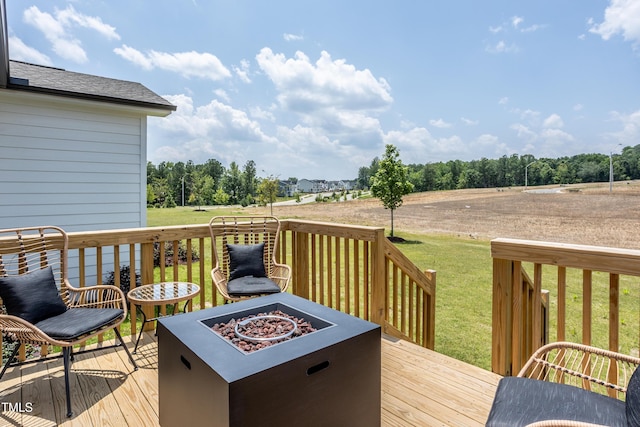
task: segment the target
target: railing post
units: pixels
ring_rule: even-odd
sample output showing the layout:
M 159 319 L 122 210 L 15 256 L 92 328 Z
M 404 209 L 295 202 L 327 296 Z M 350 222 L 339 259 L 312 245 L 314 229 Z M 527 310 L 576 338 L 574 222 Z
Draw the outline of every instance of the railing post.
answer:
M 141 243 L 141 258 L 140 262 L 141 278 L 141 282 L 143 285 L 147 284 L 151 284 L 155 282 L 154 273 L 154 265 L 153 261 L 154 257 L 154 243 Z M 154 312 L 155 308 L 151 306 L 146 306 L 143 308 L 146 318 L 150 319 L 155 316 Z M 154 326 L 153 322 L 149 322 L 142 326 L 144 331 L 154 330 Z M 136 318 L 136 311 L 134 310 L 131 314 L 131 318 L 132 320 Z
M 436 299 L 436 270 L 427 270 L 423 272 L 433 284 L 433 293 L 426 296 L 427 300 L 426 306 L 427 314 L 426 318 L 427 320 L 427 324 L 424 332 L 426 336 L 424 340 L 425 342 L 424 346 L 433 350 L 435 347 L 435 321 Z
M 386 238 L 384 234 L 384 229 L 380 229 L 376 231 L 376 237 L 372 244 L 371 256 L 372 260 L 372 266 L 371 309 L 371 321 L 382 326 L 383 332 L 385 331 L 385 323 L 387 310 L 386 291 L 387 281 L 385 275 L 385 261 L 384 246 L 386 242 Z
M 294 250 L 293 293 L 296 295 L 309 300 L 309 237 L 308 233 L 299 232 L 295 232 L 294 237 L 295 241 Z
M 493 285 L 492 308 L 492 372 L 505 376 L 511 374 L 511 358 L 512 336 L 510 326 L 512 323 L 512 302 L 513 276 L 512 272 L 513 266 L 513 262 L 508 260 L 493 258 Z

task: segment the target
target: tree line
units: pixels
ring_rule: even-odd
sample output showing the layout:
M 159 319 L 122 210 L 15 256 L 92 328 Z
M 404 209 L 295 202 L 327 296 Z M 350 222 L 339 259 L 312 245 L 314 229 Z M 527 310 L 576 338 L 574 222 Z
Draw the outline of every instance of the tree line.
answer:
M 613 176 L 615 181 L 640 179 L 640 145 L 624 147 L 620 154 L 581 154 L 569 157 L 553 158 L 536 158 L 532 155 L 519 155 L 503 156 L 498 159 L 481 158 L 480 160 L 466 161 L 456 160 L 423 164 L 408 164 L 408 181 L 413 185 L 413 192 L 475 188 L 483 188 L 585 183 L 609 181 L 610 161 L 613 167 Z M 371 177 L 375 176 L 380 166 L 380 161 L 376 156 L 368 167 L 364 166 L 359 169 L 357 181 L 359 186 L 364 188 L 370 185 Z
M 147 162 L 147 205 L 155 207 L 170 207 L 191 205 L 196 206 L 240 204 L 244 206 L 258 202 L 264 204 L 274 201 L 279 188 L 278 179 L 271 176 L 262 179 L 257 176 L 256 165 L 253 160 L 247 161 L 242 168 L 234 161 L 226 169 L 217 159 L 209 159 L 206 163 L 197 165 L 191 160 L 185 162 L 162 162 L 156 166 L 151 162 Z
M 478 160 L 467 161 L 455 160 L 422 164 L 407 164 L 407 177 L 415 192 L 472 188 L 482 188 L 607 182 L 609 178 L 610 159 L 613 167 L 613 176 L 616 181 L 640 179 L 640 145 L 624 147 L 620 153 L 604 154 L 581 154 L 569 157 L 553 158 L 537 158 L 532 155 L 519 155 L 503 156 L 497 159 L 482 158 Z M 271 176 L 258 178 L 255 161 L 249 160 L 241 167 L 234 161 L 226 169 L 217 159 L 209 159 L 203 164 L 196 164 L 192 161 L 182 162 L 162 162 L 157 165 L 147 162 L 147 202 L 149 206 L 161 207 L 218 205 L 239 204 L 245 206 L 255 203 L 268 204 L 283 190 L 278 179 Z M 355 189 L 370 189 L 371 179 L 380 168 L 380 159 L 376 156 L 369 166 L 363 166 L 359 168 Z M 287 183 L 294 184 L 298 179 L 288 178 Z

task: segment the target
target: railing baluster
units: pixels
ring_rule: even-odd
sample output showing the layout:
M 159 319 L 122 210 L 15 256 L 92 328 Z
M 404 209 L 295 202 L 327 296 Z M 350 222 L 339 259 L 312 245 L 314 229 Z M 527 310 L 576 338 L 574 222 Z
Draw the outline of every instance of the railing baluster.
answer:
M 592 341 L 592 291 L 592 270 L 583 270 L 583 305 L 582 312 L 583 310 L 582 323 L 582 342 L 587 345 L 591 345 Z
M 360 255 L 359 253 L 360 241 L 355 239 L 353 241 L 353 253 L 352 262 L 354 269 L 353 276 L 354 274 L 354 314 L 357 318 L 361 316 L 361 310 L 360 287 L 361 280 L 360 273 Z
M 557 330 L 557 341 L 566 341 L 566 267 L 559 266 L 557 272 L 558 281 L 557 285 L 558 293 Z
M 351 287 L 350 274 L 350 261 L 349 257 L 350 251 L 350 239 L 345 238 L 343 239 L 344 245 L 344 304 L 344 312 L 351 314 L 353 313 L 352 307 L 351 294 L 350 285 Z

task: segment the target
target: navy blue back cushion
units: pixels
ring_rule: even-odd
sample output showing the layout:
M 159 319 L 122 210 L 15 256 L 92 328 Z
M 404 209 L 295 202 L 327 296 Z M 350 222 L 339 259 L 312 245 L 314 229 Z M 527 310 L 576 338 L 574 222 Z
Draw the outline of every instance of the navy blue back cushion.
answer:
M 265 267 L 263 258 L 264 250 L 264 243 L 254 245 L 234 244 L 226 244 L 230 259 L 229 264 L 230 276 L 229 281 L 236 279 L 249 276 L 258 277 L 266 277 Z
M 8 314 L 16 316 L 34 324 L 44 319 L 64 313 L 68 309 L 61 298 L 50 266 L 43 269 L 35 270 L 19 276 L 8 276 L 0 277 L 0 294 Z

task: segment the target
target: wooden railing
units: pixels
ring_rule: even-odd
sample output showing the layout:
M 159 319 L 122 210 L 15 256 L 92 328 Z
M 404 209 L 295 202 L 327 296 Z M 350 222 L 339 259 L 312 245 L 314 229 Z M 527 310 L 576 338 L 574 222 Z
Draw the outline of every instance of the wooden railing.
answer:
M 293 293 L 316 302 L 379 324 L 387 334 L 411 341 L 428 348 L 434 349 L 436 275 L 434 270 L 421 271 L 384 236 L 384 229 L 295 220 L 291 221 L 284 220 L 282 226 L 284 235 L 280 242 L 290 241 L 292 245 L 290 264 L 285 258 L 288 249 L 282 244 L 281 258 L 293 267 Z
M 595 339 L 591 334 L 596 328 L 605 337 L 596 337 L 605 345 L 597 344 L 615 351 L 637 349 L 640 344 L 640 287 L 637 280 L 640 275 L 640 251 L 601 247 L 508 239 L 496 239 L 491 242 L 493 268 L 492 371 L 502 375 L 516 375 L 530 355 L 546 341 L 573 341 L 591 345 Z M 604 313 L 594 314 L 595 298 L 606 308 Z M 555 269 L 555 279 L 542 280 L 551 268 Z M 621 277 L 627 287 L 624 291 L 625 302 L 620 299 Z M 621 325 L 625 325 L 625 341 L 631 342 L 622 344 L 620 335 Z M 534 279 L 529 279 L 525 266 L 531 266 Z M 608 285 L 601 280 L 594 280 L 596 275 L 608 277 Z M 550 323 L 549 314 L 556 329 L 546 330 Z M 633 318 L 621 319 L 622 312 Z M 568 321 L 572 323 L 570 334 L 567 330 Z M 552 305 L 556 306 L 556 312 L 549 310 Z
M 292 266 L 292 292 L 297 295 L 381 325 L 384 333 L 403 338 L 432 349 L 434 345 L 435 294 L 436 278 L 434 271 L 422 272 L 385 238 L 384 229 L 379 228 L 295 220 L 282 220 L 278 260 Z M 200 284 L 200 294 L 192 303 L 200 309 L 224 303 L 217 294 L 209 275 L 212 257 L 208 225 L 198 225 L 142 228 L 69 233 L 70 257 L 78 259 L 77 278 L 71 282 L 83 286 L 102 282 L 107 272 L 118 271 L 121 265 L 135 266 L 143 283 L 184 280 Z M 155 256 L 167 261 L 154 268 L 154 243 L 157 248 Z M 177 255 L 181 247 L 187 251 L 186 261 L 180 262 Z M 119 274 L 115 274 L 115 285 L 120 286 Z M 131 335 L 136 333 L 135 321 L 131 326 Z M 193 253 L 197 254 L 197 261 L 192 261 Z M 129 311 L 135 312 L 133 304 Z M 167 256 L 171 249 L 174 255 Z

